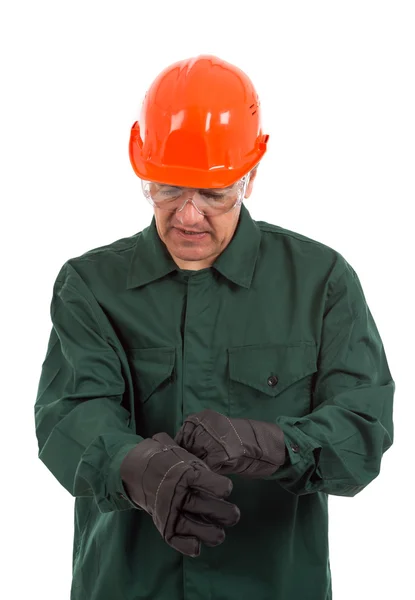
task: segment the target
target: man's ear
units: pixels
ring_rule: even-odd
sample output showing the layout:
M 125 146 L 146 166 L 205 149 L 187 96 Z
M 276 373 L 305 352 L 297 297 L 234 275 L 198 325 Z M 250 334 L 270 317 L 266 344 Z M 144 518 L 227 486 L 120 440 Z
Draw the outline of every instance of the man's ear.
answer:
M 253 188 L 254 181 L 256 177 L 258 168 L 258 165 L 252 169 L 250 173 L 250 178 L 245 194 L 245 198 L 249 198 L 252 192 Z

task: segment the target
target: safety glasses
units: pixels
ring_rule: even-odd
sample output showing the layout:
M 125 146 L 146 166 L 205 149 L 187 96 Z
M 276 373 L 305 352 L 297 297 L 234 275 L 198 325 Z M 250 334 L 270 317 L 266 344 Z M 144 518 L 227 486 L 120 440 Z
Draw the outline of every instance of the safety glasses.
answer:
M 152 206 L 171 212 L 182 211 L 187 202 L 192 202 L 198 212 L 203 215 L 212 217 L 225 214 L 241 204 L 245 195 L 246 189 L 249 182 L 249 173 L 232 185 L 226 188 L 216 188 L 202 189 L 181 187 L 160 183 L 143 180 L 141 180 L 143 193 Z

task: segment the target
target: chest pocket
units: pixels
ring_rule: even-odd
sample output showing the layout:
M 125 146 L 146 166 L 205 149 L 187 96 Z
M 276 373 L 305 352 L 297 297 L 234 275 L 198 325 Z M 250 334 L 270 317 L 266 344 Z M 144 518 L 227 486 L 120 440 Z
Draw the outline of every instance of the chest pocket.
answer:
M 129 362 L 134 389 L 134 397 L 136 416 L 136 425 L 137 433 L 145 437 L 153 435 L 160 431 L 165 431 L 171 435 L 174 430 L 175 414 L 174 387 L 174 375 L 176 351 L 174 347 L 131 349 L 127 351 L 127 357 Z
M 315 343 L 303 341 L 292 344 L 265 344 L 228 348 L 229 366 L 229 385 L 228 392 L 230 417 L 250 418 L 269 421 L 279 415 L 292 416 L 303 416 L 310 412 L 313 374 L 317 371 Z
M 154 392 L 163 384 L 172 378 L 175 362 L 175 347 L 160 347 L 162 348 L 128 349 L 127 356 L 130 364 L 137 400 L 142 403 L 146 403 Z

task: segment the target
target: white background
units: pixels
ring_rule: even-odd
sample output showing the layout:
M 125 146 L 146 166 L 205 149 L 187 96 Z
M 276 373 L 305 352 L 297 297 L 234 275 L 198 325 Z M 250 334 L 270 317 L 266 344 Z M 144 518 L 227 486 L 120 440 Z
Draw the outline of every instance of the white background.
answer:
M 152 209 L 143 198 L 128 157 L 128 138 L 146 89 L 158 72 L 173 61 L 208 52 L 241 66 L 253 80 L 261 99 L 264 131 L 270 134 L 269 149 L 261 164 L 253 194 L 246 204 L 252 216 L 301 233 L 339 250 L 358 273 L 380 333 L 395 382 L 395 443 L 384 456 L 380 476 L 355 498 L 330 497 L 330 545 L 334 600 L 359 600 L 415 597 L 413 582 L 414 496 L 413 426 L 415 419 L 413 384 L 414 295 L 414 216 L 415 98 L 414 85 L 414 3 L 401 1 L 253 2 L 140 2 L 42 1 L 5 3 L 0 13 L 1 75 L 0 115 L 2 330 L 1 532 L 4 572 L 0 580 L 0 596 L 5 599 L 41 598 L 45 600 L 69 599 L 73 526 L 73 499 L 37 458 L 33 407 L 51 325 L 49 311 L 53 282 L 62 264 L 69 258 L 140 231 L 151 222 Z

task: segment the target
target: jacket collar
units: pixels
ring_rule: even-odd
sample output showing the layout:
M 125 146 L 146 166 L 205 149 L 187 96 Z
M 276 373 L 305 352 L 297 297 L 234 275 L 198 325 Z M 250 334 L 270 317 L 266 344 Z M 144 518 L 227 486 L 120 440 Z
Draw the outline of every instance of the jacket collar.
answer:
M 242 203 L 238 224 L 231 241 L 211 266 L 229 280 L 238 285 L 246 288 L 250 287 L 253 276 L 261 239 L 261 233 L 258 226 L 251 216 L 247 208 Z M 139 234 L 130 263 L 127 279 L 127 289 L 133 288 L 145 285 L 161 278 L 176 270 L 180 270 L 168 251 L 166 246 L 160 238 L 156 226 L 155 218 L 153 214 L 152 223 Z

